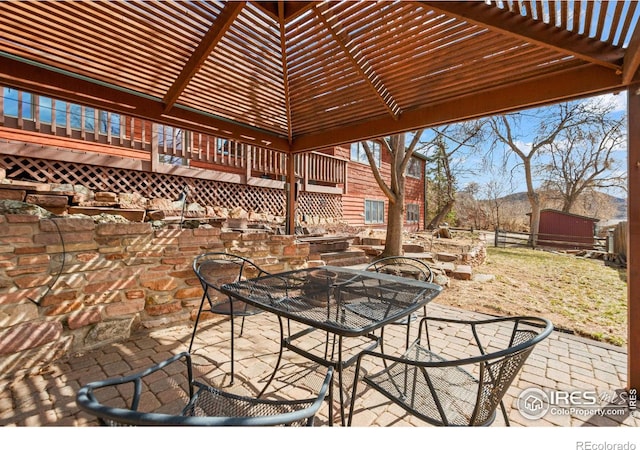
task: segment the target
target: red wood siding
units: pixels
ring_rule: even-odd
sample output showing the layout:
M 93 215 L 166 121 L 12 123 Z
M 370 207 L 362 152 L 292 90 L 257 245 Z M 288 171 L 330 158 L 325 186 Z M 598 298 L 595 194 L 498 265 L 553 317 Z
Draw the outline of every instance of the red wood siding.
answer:
M 386 229 L 388 205 L 388 200 L 378 185 L 368 164 L 350 161 L 347 165 L 347 189 L 342 198 L 343 219 L 353 226 L 380 229 Z M 410 203 L 419 205 L 419 221 L 415 223 L 406 223 L 406 211 L 404 226 L 407 231 L 416 231 L 424 228 L 424 194 L 423 177 L 419 179 L 407 176 L 405 186 L 406 190 L 405 205 Z M 365 200 L 383 200 L 385 205 L 384 218 L 384 224 L 365 224 L 364 210 Z M 381 173 L 384 180 L 389 183 L 390 177 L 390 167 L 389 160 L 390 156 L 387 152 L 382 151 Z M 350 160 L 350 149 L 346 147 L 334 147 L 334 155 Z M 424 162 L 421 171 L 424 175 Z
M 546 245 L 561 248 L 592 248 L 594 244 L 594 227 L 598 219 L 566 213 L 554 210 L 542 210 L 540 214 L 540 221 L 538 239 L 539 245 Z

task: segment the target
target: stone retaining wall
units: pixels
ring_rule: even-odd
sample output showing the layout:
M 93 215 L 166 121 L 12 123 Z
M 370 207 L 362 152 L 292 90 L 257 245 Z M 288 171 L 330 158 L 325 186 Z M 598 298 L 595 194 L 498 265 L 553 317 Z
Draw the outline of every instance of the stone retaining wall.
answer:
M 294 236 L 273 235 L 262 232 L 243 233 L 225 231 L 219 228 L 173 229 L 154 230 L 149 223 L 117 223 L 95 224 L 92 219 L 75 217 L 44 219 L 31 215 L 0 215 L 0 377 L 27 370 L 41 368 L 51 361 L 70 353 L 76 353 L 128 338 L 137 327 L 157 328 L 183 323 L 192 323 L 202 294 L 202 289 L 191 267 L 194 256 L 207 251 L 225 251 L 248 257 L 266 270 L 275 272 L 302 267 L 308 262 L 309 243 L 297 244 Z

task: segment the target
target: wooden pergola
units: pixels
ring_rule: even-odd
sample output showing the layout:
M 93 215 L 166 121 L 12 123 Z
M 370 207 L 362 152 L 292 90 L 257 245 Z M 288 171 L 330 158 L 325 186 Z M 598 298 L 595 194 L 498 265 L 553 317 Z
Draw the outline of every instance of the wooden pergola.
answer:
M 462 2 L 425 1 L 373 2 L 178 2 L 166 1 L 52 2 L 18 1 L 0 2 L 0 84 L 7 86 L 196 131 L 200 131 L 289 153 L 303 152 L 356 141 L 611 92 L 628 91 L 628 115 L 630 125 L 640 120 L 640 31 L 637 25 L 640 4 L 634 1 L 598 1 L 506 0 Z M 640 386 L 640 260 L 640 176 L 640 127 L 628 126 L 628 168 L 628 388 Z M 289 158 L 289 185 L 294 181 L 293 158 Z M 290 221 L 295 204 L 288 203 Z

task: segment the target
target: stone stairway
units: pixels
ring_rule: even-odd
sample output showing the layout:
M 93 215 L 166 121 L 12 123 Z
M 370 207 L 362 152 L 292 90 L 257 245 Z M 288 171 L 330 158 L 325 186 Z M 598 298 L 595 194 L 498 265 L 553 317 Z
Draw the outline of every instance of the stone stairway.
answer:
M 341 251 L 320 253 L 317 258 L 325 262 L 326 265 L 339 266 L 339 267 L 356 265 L 369 263 L 369 259 L 363 250 L 355 248 L 351 248 Z

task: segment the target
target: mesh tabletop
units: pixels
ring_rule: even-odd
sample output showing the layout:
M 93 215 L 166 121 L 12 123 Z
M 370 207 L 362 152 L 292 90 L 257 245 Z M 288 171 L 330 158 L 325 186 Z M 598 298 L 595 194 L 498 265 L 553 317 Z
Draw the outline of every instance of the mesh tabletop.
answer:
M 298 270 L 225 284 L 221 287 L 222 291 L 229 295 L 284 317 L 344 336 L 358 336 L 397 320 L 409 314 L 434 298 L 441 291 L 441 287 L 434 284 L 386 274 L 336 267 L 326 266 L 324 267 Z

